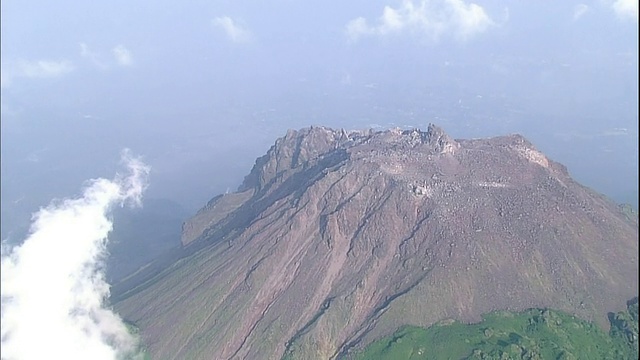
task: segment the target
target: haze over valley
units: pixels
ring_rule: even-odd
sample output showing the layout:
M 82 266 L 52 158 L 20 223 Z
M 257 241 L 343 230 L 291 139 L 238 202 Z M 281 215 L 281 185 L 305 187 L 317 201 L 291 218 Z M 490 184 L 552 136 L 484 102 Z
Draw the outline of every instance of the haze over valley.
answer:
M 154 170 L 148 197 L 170 199 L 192 213 L 217 193 L 233 190 L 251 164 L 286 130 L 315 124 L 347 129 L 404 127 L 425 127 L 430 121 L 441 125 L 454 137 L 468 138 L 513 133 L 523 134 L 550 156 L 566 164 L 577 179 L 621 202 L 637 203 L 638 161 L 638 100 L 637 3 L 620 1 L 568 2 L 551 5 L 528 2 L 506 5 L 491 0 L 473 5 L 460 1 L 326 2 L 311 4 L 277 0 L 260 4 L 196 1 L 187 6 L 165 2 L 90 4 L 75 2 L 2 3 L 2 238 L 28 223 L 29 215 L 52 198 L 70 196 L 86 178 L 111 175 L 116 167 L 118 152 L 125 146 L 142 155 Z M 397 29 L 385 16 L 398 15 Z M 438 28 L 427 25 L 432 18 L 439 18 Z M 353 26 L 364 21 L 360 30 Z
M 396 358 L 400 354 L 422 354 L 442 336 L 467 339 L 459 355 L 440 350 L 439 357 L 482 358 L 504 354 L 517 358 L 586 356 L 571 347 L 604 357 L 624 358 L 637 356 L 638 220 L 638 0 L 610 0 L 506 3 L 495 0 L 399 0 L 299 2 L 294 0 L 242 1 L 114 1 L 107 3 L 37 0 L 29 2 L 3 1 L 0 5 L 0 172 L 0 202 L 2 253 L 2 333 L 2 359 L 33 359 L 30 344 L 48 331 L 60 333 L 46 342 L 67 358 L 203 358 L 212 353 L 221 358 L 274 359 Z M 35 313 L 50 319 L 51 328 L 40 328 L 36 318 L 20 322 Z M 88 356 L 72 344 L 78 335 L 93 353 Z

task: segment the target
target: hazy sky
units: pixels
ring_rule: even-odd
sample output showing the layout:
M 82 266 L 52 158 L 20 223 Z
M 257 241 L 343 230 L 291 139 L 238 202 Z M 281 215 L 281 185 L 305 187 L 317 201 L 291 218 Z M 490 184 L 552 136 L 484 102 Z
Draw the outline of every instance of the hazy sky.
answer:
M 117 165 L 121 148 L 128 147 L 152 167 L 148 196 L 173 200 L 193 211 L 221 191 L 234 190 L 259 156 L 287 129 L 316 125 L 350 128 L 425 127 L 430 121 L 441 126 L 454 137 L 478 137 L 520 132 L 550 157 L 565 164 L 576 179 L 620 201 L 637 201 L 638 161 L 638 0 L 556 1 L 349 1 L 318 1 L 268 0 L 259 2 L 239 1 L 51 1 L 7 0 L 1 2 L 2 236 L 54 197 L 72 196 L 85 179 L 112 174 Z

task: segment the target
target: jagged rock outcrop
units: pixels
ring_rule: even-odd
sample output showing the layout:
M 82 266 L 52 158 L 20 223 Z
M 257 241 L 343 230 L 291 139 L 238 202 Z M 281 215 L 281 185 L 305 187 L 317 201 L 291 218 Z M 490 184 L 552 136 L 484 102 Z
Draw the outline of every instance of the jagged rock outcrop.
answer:
M 625 301 L 638 293 L 638 226 L 611 201 L 572 180 L 565 167 L 547 158 L 520 135 L 472 140 L 455 140 L 433 124 L 426 130 L 348 131 L 316 127 L 286 133 L 255 165 L 237 192 L 216 198 L 185 225 L 183 240 L 186 248 L 198 247 L 198 251 L 180 260 L 116 305 L 121 314 L 139 326 L 153 358 L 172 359 L 330 359 L 348 356 L 350 351 L 388 334 L 405 324 L 427 326 L 446 318 L 477 322 L 482 314 L 496 309 L 521 310 L 532 307 L 553 307 L 607 325 L 607 312 L 624 309 Z

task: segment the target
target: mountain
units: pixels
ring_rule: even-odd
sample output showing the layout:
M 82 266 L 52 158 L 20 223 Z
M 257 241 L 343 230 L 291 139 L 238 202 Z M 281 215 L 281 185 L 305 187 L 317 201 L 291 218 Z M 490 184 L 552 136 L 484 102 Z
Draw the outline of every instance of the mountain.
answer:
M 236 193 L 217 196 L 183 225 L 182 252 L 169 266 L 137 275 L 141 285 L 118 293 L 117 311 L 138 326 L 153 358 L 166 359 L 339 359 L 407 325 L 426 327 L 446 318 L 477 323 L 483 314 L 498 310 L 558 309 L 608 327 L 607 312 L 624 310 L 626 302 L 638 293 L 638 224 L 611 200 L 573 181 L 564 166 L 549 159 L 522 136 L 512 135 L 485 139 L 455 140 L 433 124 L 427 130 L 349 131 L 315 127 L 289 132 L 258 160 Z

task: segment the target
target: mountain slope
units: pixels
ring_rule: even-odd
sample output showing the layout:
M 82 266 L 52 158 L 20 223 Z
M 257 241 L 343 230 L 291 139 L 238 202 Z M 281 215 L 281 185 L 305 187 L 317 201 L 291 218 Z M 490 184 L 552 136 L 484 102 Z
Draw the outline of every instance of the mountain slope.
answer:
M 449 317 L 468 322 L 481 320 L 481 314 L 500 309 L 521 310 L 533 307 L 548 307 L 570 312 L 607 326 L 606 312 L 624 309 L 625 301 L 638 293 L 638 227 L 611 201 L 572 180 L 565 168 L 542 155 L 527 140 L 517 135 L 475 140 L 454 140 L 433 124 L 425 131 L 347 132 L 315 127 L 286 133 L 256 164 L 237 192 L 217 198 L 184 226 L 183 243 L 186 249 L 196 249 L 118 304 L 119 312 L 139 326 L 154 358 L 170 359 L 229 358 L 269 358 L 326 359 L 338 357 L 407 325 L 427 326 Z

